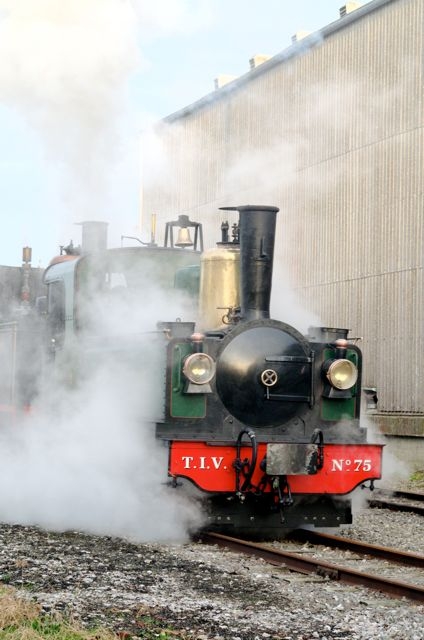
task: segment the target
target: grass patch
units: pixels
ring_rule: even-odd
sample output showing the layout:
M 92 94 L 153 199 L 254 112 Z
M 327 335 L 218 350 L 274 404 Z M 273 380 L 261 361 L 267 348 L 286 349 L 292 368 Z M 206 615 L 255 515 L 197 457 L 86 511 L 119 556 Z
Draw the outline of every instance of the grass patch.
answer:
M 43 615 L 40 605 L 21 598 L 16 590 L 8 587 L 0 587 L 0 640 L 116 640 L 116 636 L 107 630 L 86 630 L 70 624 L 55 617 Z
M 424 487 L 424 471 L 416 471 L 411 475 L 410 480 L 413 484 L 418 485 L 422 487 Z
M 0 638 L 5 638 L 4 633 L 9 629 L 17 628 L 22 625 L 27 625 L 40 615 L 40 607 L 33 603 L 28 602 L 17 597 L 16 592 L 12 589 L 4 586 L 0 588 Z
M 164 624 L 151 615 L 141 611 L 137 617 L 137 632 L 133 634 L 129 633 L 124 630 L 115 634 L 108 630 L 100 628 L 92 629 L 85 629 L 61 619 L 57 616 L 43 614 L 40 606 L 21 597 L 16 589 L 4 585 L 0 587 L 0 640 L 131 640 L 136 637 L 145 640 L 185 640 L 187 635 L 168 628 L 164 628 Z

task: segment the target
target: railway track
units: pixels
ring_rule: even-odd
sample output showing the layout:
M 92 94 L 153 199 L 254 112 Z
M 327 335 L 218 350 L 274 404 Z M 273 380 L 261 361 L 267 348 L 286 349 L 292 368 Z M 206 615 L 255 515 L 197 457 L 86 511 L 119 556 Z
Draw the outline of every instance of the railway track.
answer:
M 383 508 L 395 511 L 400 511 L 418 514 L 424 516 L 424 493 L 416 493 L 405 491 L 390 491 L 376 490 L 373 496 L 368 499 L 368 504 L 370 508 Z
M 424 586 L 410 584 L 380 575 L 376 575 L 361 571 L 352 568 L 300 553 L 278 550 L 267 545 L 244 540 L 216 533 L 205 533 L 202 537 L 204 542 L 228 548 L 239 553 L 247 554 L 262 559 L 271 564 L 278 566 L 285 566 L 291 570 L 303 573 L 312 573 L 348 584 L 370 588 L 395 597 L 404 598 L 418 602 L 424 602 Z M 359 555 L 382 558 L 389 561 L 420 568 L 424 568 L 424 556 L 404 552 L 335 536 L 330 536 L 310 531 L 295 532 L 304 540 L 315 544 L 348 549 Z
M 297 540 L 350 551 L 357 554 L 369 556 L 386 560 L 392 562 L 424 569 L 424 556 L 417 554 L 372 544 L 366 543 L 346 537 L 320 533 L 312 530 L 305 530 L 301 529 L 293 532 L 291 537 Z

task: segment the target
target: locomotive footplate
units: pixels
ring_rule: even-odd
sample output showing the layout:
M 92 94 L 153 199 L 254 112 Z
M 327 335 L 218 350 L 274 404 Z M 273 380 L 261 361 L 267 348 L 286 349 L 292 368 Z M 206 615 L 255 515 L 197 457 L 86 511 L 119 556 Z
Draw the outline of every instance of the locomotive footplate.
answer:
M 306 526 L 321 527 L 337 527 L 343 524 L 352 524 L 352 515 L 350 501 L 327 496 L 305 497 L 294 496 L 293 506 L 281 511 L 271 504 L 260 503 L 252 496 L 247 496 L 244 502 L 234 499 L 218 497 L 211 498 L 207 501 L 208 507 L 208 517 L 204 529 L 230 535 L 238 534 L 257 539 L 275 539 L 293 529 Z

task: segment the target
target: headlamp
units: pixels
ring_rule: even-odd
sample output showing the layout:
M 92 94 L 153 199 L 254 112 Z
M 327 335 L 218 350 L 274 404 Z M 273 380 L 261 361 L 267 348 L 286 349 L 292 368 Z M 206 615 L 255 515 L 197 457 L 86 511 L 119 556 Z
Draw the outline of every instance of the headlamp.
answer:
M 358 370 L 354 363 L 346 359 L 336 359 L 325 365 L 325 374 L 331 385 L 337 389 L 344 390 L 350 389 L 356 384 L 358 377 Z
M 183 367 L 183 373 L 190 382 L 200 385 L 209 383 L 215 374 L 216 367 L 215 363 L 211 357 L 204 353 L 193 353 L 185 359 Z

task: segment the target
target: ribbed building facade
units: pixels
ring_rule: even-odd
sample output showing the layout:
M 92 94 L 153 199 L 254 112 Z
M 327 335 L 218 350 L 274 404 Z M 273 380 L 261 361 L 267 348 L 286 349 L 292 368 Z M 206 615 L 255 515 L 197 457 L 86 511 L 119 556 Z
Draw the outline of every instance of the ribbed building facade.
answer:
M 388 433 L 395 423 L 409 435 L 424 433 L 424 301 L 423 297 L 424 211 L 424 2 L 420 0 L 375 0 L 301 40 L 259 66 L 160 123 L 156 132 L 163 164 L 156 165 L 157 174 L 149 174 L 150 153 L 146 146 L 146 177 L 143 189 L 144 224 L 148 226 L 150 213 L 156 213 L 161 224 L 183 213 L 202 223 L 209 246 L 218 239 L 219 206 L 268 203 L 279 206 L 276 257 L 278 264 L 272 292 L 278 319 L 295 323 L 292 307 L 299 304 L 324 326 L 349 327 L 351 336 L 360 338 L 366 364 L 363 387 L 377 387 L 381 417 Z

